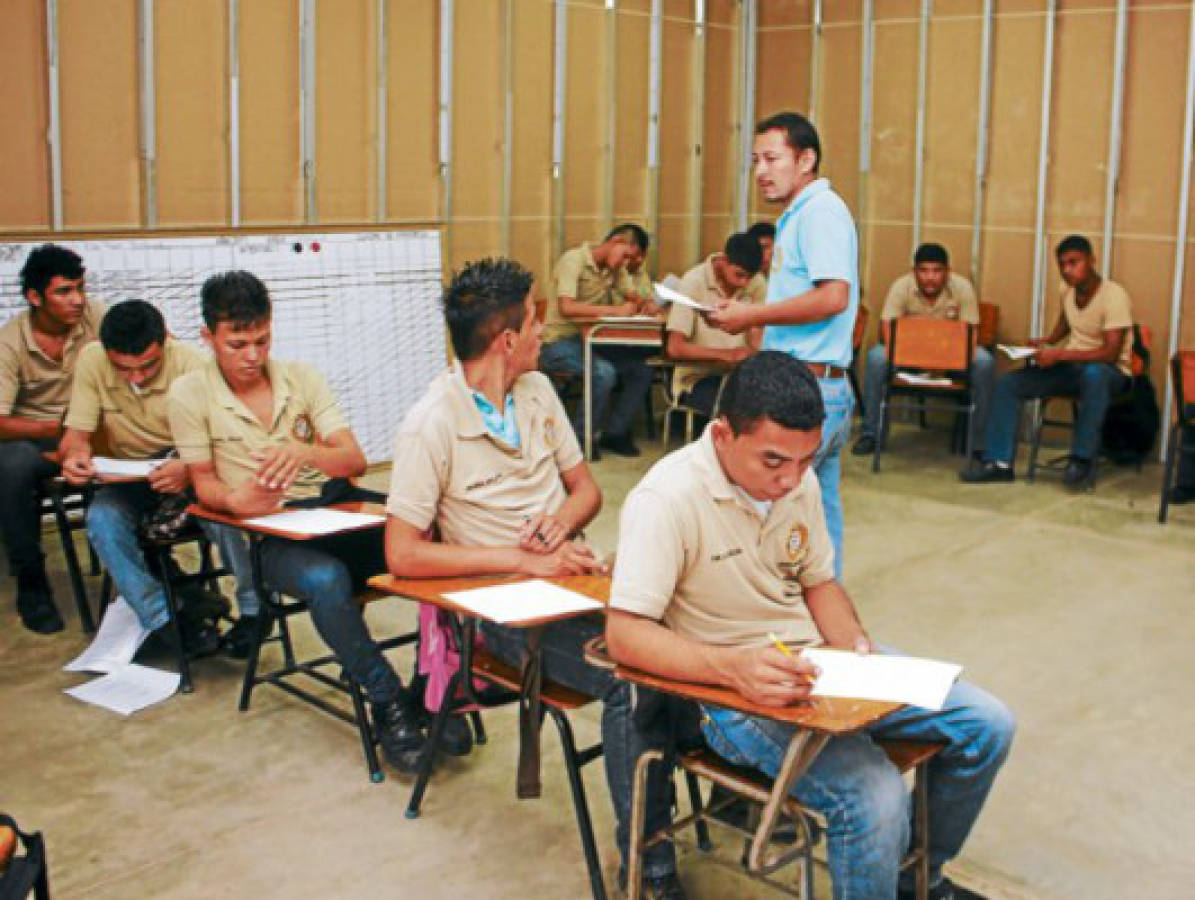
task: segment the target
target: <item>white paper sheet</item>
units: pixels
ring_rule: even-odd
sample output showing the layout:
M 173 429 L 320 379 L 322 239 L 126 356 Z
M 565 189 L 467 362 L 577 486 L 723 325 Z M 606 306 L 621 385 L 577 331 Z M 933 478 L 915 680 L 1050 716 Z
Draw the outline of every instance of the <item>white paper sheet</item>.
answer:
M 663 283 L 657 282 L 654 286 L 657 300 L 662 303 L 674 302 L 704 312 L 711 312 L 715 308 L 711 305 L 703 304 Z
M 599 321 L 602 323 L 634 323 L 636 324 L 646 322 L 658 323 L 660 321 L 658 317 L 647 314 L 642 315 L 624 316 L 603 316 Z
M 135 613 L 122 596 L 117 596 L 107 609 L 92 643 L 83 653 L 63 667 L 65 671 L 83 672 L 110 673 L 130 663 L 149 632 L 140 623 Z
M 332 534 L 371 525 L 384 523 L 385 519 L 380 515 L 342 511 L 333 509 L 301 509 L 278 513 L 246 520 L 246 524 L 310 535 L 319 535 Z
M 96 475 L 100 477 L 124 477 L 145 478 L 165 461 L 161 459 L 141 460 L 134 460 L 118 459 L 100 456 L 93 456 L 92 465 Z
M 601 609 L 603 604 L 588 597 L 539 579 L 449 593 L 443 595 L 455 603 L 472 611 L 481 617 L 499 623 L 526 620 L 577 612 L 585 612 Z
M 85 702 L 108 709 L 126 716 L 166 699 L 177 691 L 180 680 L 179 674 L 134 664 L 129 664 L 113 672 L 76 687 L 66 689 L 65 693 Z
M 1030 357 L 1036 352 L 1037 348 L 1026 346 L 1022 346 L 997 344 L 997 348 L 1012 360 L 1021 360 Z
M 950 689 L 963 669 L 958 665 L 920 658 L 876 653 L 863 655 L 845 651 L 820 648 L 806 648 L 800 654 L 822 669 L 812 690 L 814 696 L 842 697 L 905 703 L 933 710 L 940 710 Z
M 946 387 L 952 384 L 951 380 L 947 377 L 908 372 L 897 372 L 896 378 L 905 383 L 916 386 L 931 387 Z

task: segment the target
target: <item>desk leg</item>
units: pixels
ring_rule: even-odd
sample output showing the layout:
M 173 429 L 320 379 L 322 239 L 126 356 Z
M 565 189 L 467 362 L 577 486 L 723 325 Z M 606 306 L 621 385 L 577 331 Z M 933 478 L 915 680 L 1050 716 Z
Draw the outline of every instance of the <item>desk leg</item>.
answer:
M 592 459 L 593 428 L 592 413 L 592 343 L 589 335 L 585 335 L 582 339 L 583 347 L 583 388 L 584 448 L 584 454 L 587 461 Z
M 632 792 L 632 803 L 627 868 L 627 900 L 639 900 L 642 888 L 642 866 L 646 840 L 644 832 L 645 826 L 647 783 L 648 771 L 651 765 L 663 759 L 664 755 L 661 750 L 645 750 L 636 762 Z
M 794 735 L 786 751 L 784 759 L 773 784 L 772 792 L 763 808 L 760 825 L 752 841 L 748 859 L 748 869 L 753 872 L 761 872 L 768 864 L 765 854 L 771 841 L 772 835 L 779 820 L 784 801 L 793 785 L 805 772 L 830 739 L 829 734 L 815 733 L 805 729 L 799 729 Z
M 256 682 L 256 675 L 262 643 L 266 640 L 272 617 L 268 612 L 268 600 L 264 585 L 264 579 L 261 566 L 261 551 L 262 539 L 257 535 L 251 533 L 249 537 L 250 547 L 251 575 L 254 587 L 259 599 L 258 629 L 251 647 L 238 706 L 240 711 L 246 711 L 249 707 L 251 694 Z

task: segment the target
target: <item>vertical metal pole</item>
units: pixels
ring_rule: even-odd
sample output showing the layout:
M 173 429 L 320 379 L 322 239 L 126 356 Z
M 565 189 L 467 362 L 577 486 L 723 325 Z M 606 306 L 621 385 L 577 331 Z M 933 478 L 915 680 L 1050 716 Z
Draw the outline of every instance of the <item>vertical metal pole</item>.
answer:
M 63 230 L 63 207 L 59 74 L 58 19 L 58 0 L 46 0 L 47 40 L 47 88 L 49 111 L 49 129 L 48 140 L 51 222 L 54 231 Z
M 375 220 L 382 223 L 386 220 L 388 212 L 388 63 L 387 0 L 376 0 L 375 25 L 375 54 L 376 138 L 375 146 L 376 186 Z
M 239 13 L 239 0 L 228 0 L 228 53 L 229 65 L 228 88 L 228 142 L 227 147 L 229 171 L 229 225 L 234 228 L 241 226 L 241 174 L 240 139 Z
M 871 164 L 874 54 L 874 0 L 864 0 L 861 27 L 861 81 L 859 144 L 859 176 L 858 215 L 860 254 L 860 283 L 866 283 L 870 228 L 869 189 Z
M 993 8 L 993 0 L 984 0 L 980 55 L 980 83 L 976 146 L 976 155 L 971 252 L 971 274 L 973 284 L 982 297 L 981 283 L 983 244 L 983 221 L 989 164 L 991 103 Z
M 1053 79 L 1054 41 L 1057 6 L 1057 0 L 1048 0 L 1045 27 L 1042 81 L 1040 134 L 1034 229 L 1034 270 L 1032 303 L 1030 324 L 1032 336 L 1041 336 L 1044 328 L 1044 301 L 1046 254 L 1043 250 L 1049 153 Z
M 1112 252 L 1116 210 L 1118 184 L 1121 166 L 1121 152 L 1123 121 L 1123 105 L 1127 43 L 1127 14 L 1128 0 L 1118 0 L 1116 12 L 1116 26 L 1113 71 L 1113 88 L 1109 124 L 1102 250 L 1100 266 L 1105 275 L 1110 275 L 1112 270 Z
M 822 49 L 823 4 L 822 0 L 814 0 L 811 12 L 810 61 L 810 82 L 808 108 L 808 118 L 816 125 L 818 117 L 820 101 L 820 85 Z
M 750 209 L 751 174 L 752 168 L 751 162 L 754 136 L 756 65 L 757 49 L 756 14 L 756 0 L 742 0 L 740 16 L 741 62 L 739 69 L 741 73 L 737 207 L 737 228 L 741 230 L 747 227 Z
M 565 234 L 565 141 L 567 74 L 567 42 L 568 30 L 567 11 L 568 5 L 567 0 L 555 0 L 554 62 L 553 79 L 553 129 L 552 162 L 553 194 L 554 202 L 551 256 L 553 264 L 564 248 Z
M 606 49 L 605 58 L 606 80 L 606 131 L 603 152 L 603 174 L 602 217 L 606 231 L 613 227 L 615 214 L 614 206 L 616 150 L 618 117 L 617 88 L 617 71 L 618 21 L 617 0 L 606 0 Z
M 919 22 L 919 50 L 917 80 L 917 100 L 915 140 L 915 167 L 913 193 L 913 246 L 917 246 L 921 240 L 923 209 L 924 172 L 926 133 L 928 49 L 929 20 L 932 13 L 932 0 L 921 0 Z
M 501 215 L 500 246 L 502 255 L 509 256 L 511 251 L 511 235 L 513 161 L 514 91 L 514 46 L 513 42 L 514 24 L 514 0 L 503 0 L 502 8 L 503 22 L 502 57 L 503 101 L 503 148 L 501 194 Z
M 142 207 L 144 228 L 155 228 L 157 224 L 156 143 L 156 114 L 154 36 L 154 15 L 153 0 L 140 0 L 138 8 L 138 52 L 140 139 L 140 164 L 142 187 Z
M 686 259 L 694 260 L 701 256 L 704 219 L 703 211 L 704 201 L 703 185 L 705 80 L 706 28 L 706 0 L 694 0 L 694 39 L 692 80 L 695 95 L 692 113 L 692 154 L 690 159 L 689 186 L 691 220 L 694 224 L 689 236 Z
M 439 97 L 439 170 L 441 185 L 442 257 L 445 268 L 452 268 L 453 173 L 452 168 L 453 128 L 453 56 L 454 34 L 454 0 L 440 0 Z
M 663 21 L 662 0 L 652 0 L 650 8 L 649 90 L 648 107 L 647 155 L 648 199 L 647 215 L 649 231 L 654 236 L 649 253 L 651 269 L 655 269 L 658 261 L 660 212 L 659 207 L 659 195 L 660 173 L 659 165 L 662 59 L 662 33 Z
M 1188 215 L 1195 130 L 1195 8 L 1193 6 L 1189 26 L 1187 76 L 1180 183 L 1176 229 L 1167 364 L 1179 348 L 1186 255 L 1188 251 Z M 1162 432 L 1159 442 L 1159 459 L 1163 458 L 1172 422 L 1173 387 L 1168 363 L 1166 369 L 1167 386 L 1165 393 L 1162 421 Z
M 314 224 L 318 219 L 316 183 L 315 139 L 315 89 L 315 0 L 300 0 L 300 154 L 304 196 L 304 223 Z

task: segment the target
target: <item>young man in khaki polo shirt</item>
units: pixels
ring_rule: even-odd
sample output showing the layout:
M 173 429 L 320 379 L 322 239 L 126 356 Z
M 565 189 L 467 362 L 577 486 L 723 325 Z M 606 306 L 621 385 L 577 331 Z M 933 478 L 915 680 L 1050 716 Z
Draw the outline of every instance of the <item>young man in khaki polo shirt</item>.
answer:
M 1128 389 L 1131 382 L 1132 330 L 1133 321 L 1130 297 L 1122 286 L 1098 274 L 1090 240 L 1078 234 L 1065 237 L 1056 248 L 1057 263 L 1065 285 L 1058 322 L 1047 337 L 1028 341 L 1038 349 L 1027 366 L 1005 373 L 996 383 L 990 416 L 986 424 L 982 465 L 959 473 L 962 481 L 974 483 L 1012 482 L 1015 478 L 1013 456 L 1021 403 L 1028 399 L 1060 394 L 1076 396 L 1078 408 L 1069 460 L 1063 476 L 1064 486 L 1074 490 L 1091 483 L 1094 458 L 1099 449 L 1101 428 L 1111 397 Z
M 723 252 L 713 254 L 684 274 L 677 289 L 681 293 L 711 307 L 724 300 L 741 300 L 747 303 L 764 303 L 767 282 L 757 276 L 762 266 L 762 251 L 758 240 L 745 233 L 735 233 L 727 239 Z M 668 311 L 666 353 L 669 359 L 680 362 L 736 364 L 758 350 L 762 329 L 749 329 L 738 334 L 731 334 L 711 325 L 693 308 L 675 302 Z M 673 393 L 687 404 L 704 411 L 707 416 L 712 412 L 722 376 L 709 374 L 708 367 L 677 365 L 673 374 Z
M 213 360 L 176 381 L 169 392 L 168 409 L 173 439 L 202 504 L 243 518 L 267 514 L 286 504 L 320 505 L 364 496 L 347 480 L 365 472 L 365 458 L 326 381 L 308 365 L 270 360 L 271 304 L 265 285 L 249 272 L 233 271 L 210 277 L 202 287 L 203 338 L 213 351 Z M 369 633 L 353 594 L 368 577 L 385 570 L 381 529 L 298 542 L 267 539 L 262 548 L 262 572 L 267 588 L 307 601 L 316 629 L 371 700 L 374 728 L 387 761 L 401 772 L 414 772 L 423 743 L 416 705 Z M 260 615 L 251 626 L 263 637 L 269 623 Z M 239 573 L 248 572 L 246 555 L 231 561 Z
M 645 298 L 623 300 L 619 292 L 633 292 L 624 268 L 630 259 L 647 251 L 647 235 L 639 226 L 629 223 L 615 227 L 599 245 L 585 243 L 564 253 L 557 262 L 552 277 L 540 365 L 546 371 L 559 371 L 582 377 L 584 356 L 579 327 L 570 320 L 576 317 L 629 316 L 643 312 Z M 621 455 L 636 456 L 640 454 L 631 437 L 634 416 L 642 406 L 651 387 L 652 371 L 647 365 L 644 348 L 617 346 L 594 347 L 592 358 L 592 389 L 594 430 L 601 433 L 597 446 Z M 582 402 L 572 423 L 577 434 L 584 434 L 584 411 Z M 607 408 L 619 378 L 623 389 L 606 416 Z
M 536 320 L 531 274 L 511 260 L 485 260 L 468 264 L 444 291 L 444 312 L 458 362 L 432 383 L 401 424 L 396 439 L 386 538 L 388 567 L 395 576 L 425 577 L 504 573 L 545 576 L 601 572 L 604 566 L 577 537 L 599 510 L 602 498 L 551 383 L 536 370 L 543 326 Z M 603 631 L 601 617 L 589 616 L 550 625 L 541 635 L 545 677 L 605 701 L 602 727 L 606 772 L 618 821 L 618 844 L 625 857 L 630 817 L 630 784 L 639 746 L 630 718 L 629 690 L 606 670 L 595 669 L 582 660 L 582 644 Z M 675 861 L 668 847 L 649 850 L 646 884 L 651 895 L 675 897 Z M 482 633 L 491 652 L 517 666 L 524 652 L 524 632 L 486 624 Z M 667 820 L 667 803 L 654 803 L 648 821 Z M 433 524 L 439 532 L 439 542 L 428 537 Z
M 905 317 L 926 317 L 965 322 L 975 326 L 980 325 L 980 311 L 974 288 L 969 280 L 950 270 L 947 248 L 935 243 L 924 243 L 915 250 L 912 270 L 897 278 L 891 285 L 881 313 L 881 322 L 887 323 Z M 872 455 L 875 450 L 876 430 L 887 367 L 887 351 L 885 346 L 888 328 L 886 324 L 881 328 L 881 340 L 866 354 L 863 432 L 851 448 L 854 455 Z M 970 374 L 975 411 L 971 421 L 972 445 L 977 452 L 982 450 L 983 432 L 995 377 L 995 362 L 987 349 L 978 346 L 974 348 Z
M 76 359 L 84 346 L 95 338 L 104 307 L 87 301 L 82 260 L 74 251 L 47 243 L 32 250 L 21 271 L 21 290 L 30 307 L 0 328 L 0 507 L 4 512 L 0 519 L 11 572 L 16 578 L 16 604 L 23 623 L 30 630 L 45 634 L 63 629 L 46 574 L 40 542 L 41 513 L 36 496 L 41 482 L 59 469 L 41 455 L 55 449 L 62 432 L 62 420 L 67 408 Z
M 812 665 L 773 647 L 772 633 L 793 648 L 823 645 L 869 654 L 873 646 L 849 598 L 835 579 L 833 553 L 813 464 L 826 415 L 816 379 L 806 365 L 783 353 L 763 350 L 737 367 L 724 390 L 720 414 L 698 441 L 660 460 L 629 495 L 621 513 L 619 546 L 607 622 L 608 649 L 619 662 L 673 679 L 733 688 L 757 704 L 780 707 L 800 702 L 809 696 Z M 873 738 L 895 738 L 944 744 L 929 773 L 931 898 L 977 897 L 942 877 L 941 866 L 959 852 L 1010 746 L 1014 726 L 1010 713 L 997 699 L 961 681 L 953 687 L 941 712 L 906 707 L 861 732 L 831 740 L 792 789 L 797 801 L 827 817 L 829 864 L 836 898 L 912 896 L 912 881 L 897 883 L 910 832 L 908 793 L 898 771 L 876 747 Z M 710 748 L 731 762 L 776 775 L 791 738 L 792 725 L 707 706 L 702 728 Z
M 758 241 L 763 254 L 761 270 L 766 285 L 766 279 L 771 267 L 776 234 L 776 227 L 773 223 L 765 221 L 759 221 L 748 227 L 746 233 Z

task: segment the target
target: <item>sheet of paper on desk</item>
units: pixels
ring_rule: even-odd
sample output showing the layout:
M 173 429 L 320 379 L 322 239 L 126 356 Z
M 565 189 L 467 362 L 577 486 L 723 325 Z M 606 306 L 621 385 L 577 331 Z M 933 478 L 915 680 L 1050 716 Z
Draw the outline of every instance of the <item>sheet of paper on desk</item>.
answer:
M 700 311 L 707 312 L 713 311 L 714 307 L 711 305 L 703 304 L 672 288 L 666 284 L 657 282 L 654 286 L 657 299 L 661 302 L 674 302 Z
M 166 699 L 177 691 L 180 679 L 180 674 L 129 663 L 113 672 L 76 687 L 65 689 L 66 693 L 84 702 L 103 707 L 126 716 Z
M 877 653 L 862 655 L 847 651 L 818 648 L 805 648 L 801 655 L 822 669 L 811 693 L 816 696 L 841 697 L 905 703 L 933 710 L 940 710 L 951 687 L 962 671 L 962 666 L 927 659 Z
M 1012 360 L 1021 360 L 1033 356 L 1037 348 L 1026 346 L 1015 346 L 1011 345 L 997 344 L 997 348 Z
M 503 623 L 598 610 L 603 605 L 589 597 L 538 579 L 443 594 L 446 598 L 486 619 L 499 623 Z
M 307 535 L 317 535 L 332 534 L 376 524 L 382 524 L 385 520 L 383 516 L 374 514 L 350 512 L 332 509 L 302 509 L 288 511 L 245 520 L 245 524 Z
M 642 315 L 622 316 L 603 316 L 599 321 L 604 324 L 613 323 L 627 323 L 660 322 L 659 318 L 655 316 L 647 314 Z
M 135 613 L 123 597 L 118 596 L 107 608 L 94 639 L 85 651 L 63 667 L 65 671 L 83 672 L 110 673 L 130 663 L 149 632 L 142 626 Z
M 122 477 L 145 478 L 153 471 L 163 463 L 163 459 L 139 460 L 130 460 L 118 459 L 101 456 L 93 456 L 92 465 L 96 475 L 100 477 Z
M 916 386 L 929 387 L 949 387 L 952 383 L 948 377 L 938 376 L 934 376 L 923 373 L 902 372 L 896 373 L 896 378 L 904 383 Z

